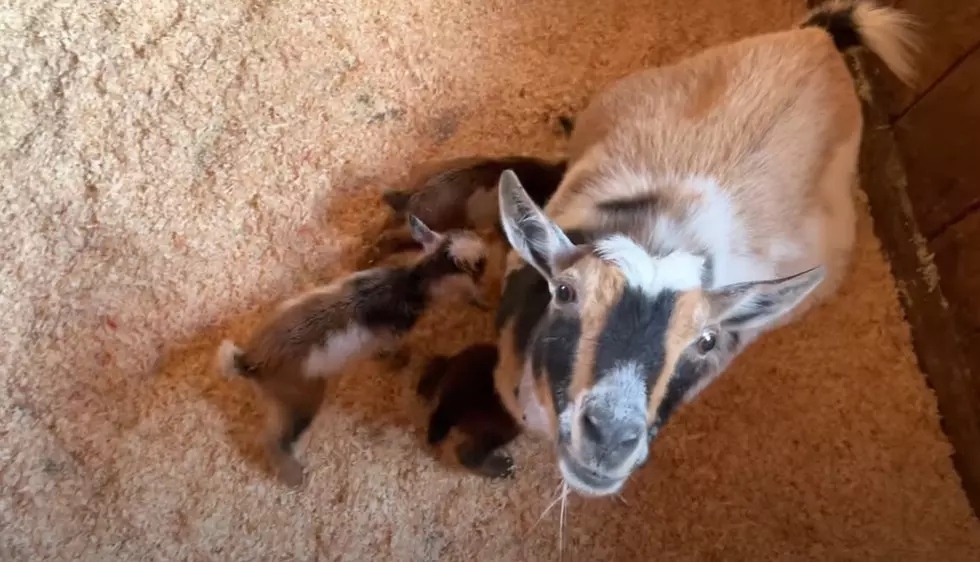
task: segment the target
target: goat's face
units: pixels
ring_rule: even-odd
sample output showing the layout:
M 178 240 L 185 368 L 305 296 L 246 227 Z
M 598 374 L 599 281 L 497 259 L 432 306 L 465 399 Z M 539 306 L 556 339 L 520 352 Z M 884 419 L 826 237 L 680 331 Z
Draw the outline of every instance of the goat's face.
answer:
M 703 257 L 679 251 L 655 257 L 625 235 L 613 234 L 578 246 L 530 200 L 512 171 L 501 175 L 499 192 L 502 226 L 513 249 L 546 280 L 551 299 L 534 327 L 524 360 L 530 360 L 539 403 L 553 406 L 548 410 L 562 475 L 571 487 L 588 496 L 617 493 L 631 473 L 646 461 L 650 441 L 682 402 L 693 398 L 738 352 L 741 331 L 761 329 L 795 307 L 823 278 L 822 266 L 790 277 L 707 290 L 701 285 Z

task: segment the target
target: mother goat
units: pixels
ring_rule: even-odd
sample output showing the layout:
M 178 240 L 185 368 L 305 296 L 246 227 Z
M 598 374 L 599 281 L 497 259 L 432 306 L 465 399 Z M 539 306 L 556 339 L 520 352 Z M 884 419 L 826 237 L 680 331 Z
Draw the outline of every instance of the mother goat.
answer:
M 845 273 L 855 237 L 854 188 L 862 126 L 861 106 L 840 50 L 866 45 L 901 79 L 911 82 L 911 21 L 904 13 L 862 1 L 837 2 L 815 9 L 797 29 L 762 35 L 714 48 L 670 66 L 648 70 L 621 79 L 596 97 L 577 118 L 570 142 L 568 172 L 544 211 L 531 200 L 512 171 L 502 173 L 498 192 L 502 225 L 512 248 L 498 318 L 500 359 L 494 383 L 509 409 L 531 429 L 538 429 L 554 441 L 559 469 L 570 487 L 592 497 L 616 493 L 648 456 L 648 445 L 679 405 L 693 399 L 760 335 L 792 320 L 836 289 Z

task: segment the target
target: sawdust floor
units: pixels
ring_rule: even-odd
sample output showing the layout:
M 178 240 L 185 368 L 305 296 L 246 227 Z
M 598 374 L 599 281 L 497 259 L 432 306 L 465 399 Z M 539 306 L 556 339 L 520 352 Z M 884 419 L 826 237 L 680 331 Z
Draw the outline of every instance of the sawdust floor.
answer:
M 542 0 L 96 1 L 26 0 L 0 6 L 0 149 L 3 155 L 0 236 L 0 412 L 0 557 L 4 560 L 554 560 L 559 556 L 556 512 L 531 530 L 559 481 L 547 451 L 526 442 L 517 448 L 520 476 L 513 482 L 489 483 L 442 464 L 420 445 L 423 410 L 413 397 L 414 376 L 361 365 L 339 380 L 332 404 L 317 421 L 302 453 L 312 478 L 306 490 L 293 493 L 274 483 L 254 462 L 259 407 L 249 387 L 218 379 L 210 365 L 214 347 L 224 336 L 244 337 L 261 309 L 292 290 L 352 266 L 363 236 L 382 222 L 377 192 L 424 158 L 502 152 L 561 153 L 554 116 L 577 108 L 601 85 L 630 71 L 737 37 L 788 27 L 801 15 L 803 1 L 621 0 Z M 627 502 L 570 500 L 565 538 L 565 560 L 870 560 L 963 561 L 980 559 L 980 529 L 959 489 L 931 394 L 917 371 L 889 272 L 864 217 L 852 276 L 840 296 L 799 324 L 761 341 L 693 406 L 684 409 L 656 444 L 652 461 L 623 492 Z M 490 318 L 445 314 L 430 318 L 416 339 L 423 353 L 454 351 L 491 333 Z

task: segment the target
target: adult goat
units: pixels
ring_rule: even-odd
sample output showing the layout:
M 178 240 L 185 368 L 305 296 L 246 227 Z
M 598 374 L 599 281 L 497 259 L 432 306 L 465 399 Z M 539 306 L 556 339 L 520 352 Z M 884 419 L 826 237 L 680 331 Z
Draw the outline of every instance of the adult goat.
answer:
M 760 35 L 710 49 L 674 64 L 629 75 L 602 91 L 575 120 L 566 176 L 543 210 L 531 200 L 512 171 L 501 174 L 498 192 L 502 225 L 512 248 L 497 320 L 499 359 L 494 383 L 509 410 L 529 428 L 539 430 L 555 442 L 558 466 L 568 485 L 584 495 L 614 494 L 647 458 L 649 444 L 679 405 L 693 399 L 760 335 L 793 320 L 836 289 L 846 272 L 855 238 L 854 189 L 862 127 L 861 104 L 840 51 L 864 45 L 877 54 L 900 79 L 912 81 L 912 20 L 902 12 L 863 1 L 836 1 L 815 9 L 797 29 Z

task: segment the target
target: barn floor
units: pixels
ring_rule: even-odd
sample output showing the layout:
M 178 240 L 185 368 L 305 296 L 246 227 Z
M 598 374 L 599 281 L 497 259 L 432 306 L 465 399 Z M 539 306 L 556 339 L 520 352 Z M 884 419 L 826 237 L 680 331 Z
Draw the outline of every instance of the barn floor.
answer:
M 462 474 L 420 445 L 424 409 L 413 396 L 416 373 L 424 353 L 452 352 L 491 333 L 491 318 L 440 311 L 416 336 L 419 360 L 403 373 L 386 373 L 372 363 L 359 364 L 338 381 L 330 405 L 318 419 L 301 453 L 311 480 L 301 492 L 284 489 L 260 469 L 253 440 L 260 430 L 259 404 L 248 386 L 219 378 L 210 365 L 215 347 L 224 336 L 242 337 L 273 300 L 352 266 L 367 234 L 383 222 L 377 193 L 420 161 L 434 157 L 506 152 L 561 153 L 556 115 L 578 109 L 595 89 L 628 72 L 742 36 L 785 28 L 802 16 L 803 1 L 617 0 L 486 0 L 114 1 L 14 0 L 0 5 L 0 183 L 0 374 L 0 560 L 558 560 L 558 511 L 535 524 L 559 482 L 547 451 L 528 441 L 516 447 L 520 475 L 511 482 L 492 483 Z M 570 498 L 562 554 L 565 560 L 973 561 L 980 559 L 980 533 L 953 468 L 932 395 L 916 366 L 894 285 L 866 214 L 852 275 L 839 296 L 797 324 L 761 341 L 696 403 L 682 410 L 655 445 L 652 462 L 625 488 L 622 501 Z

